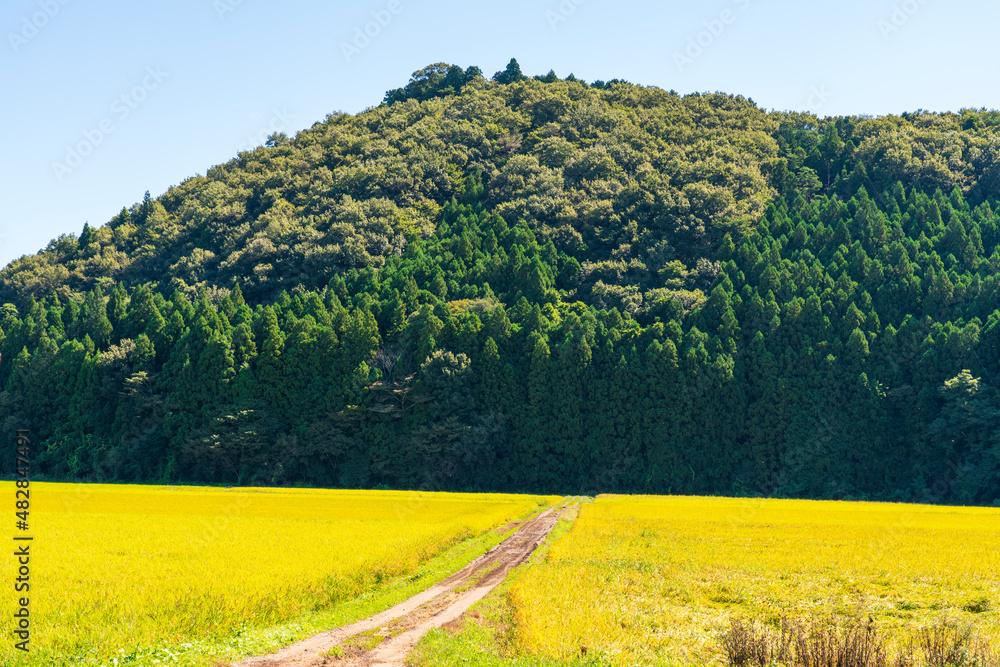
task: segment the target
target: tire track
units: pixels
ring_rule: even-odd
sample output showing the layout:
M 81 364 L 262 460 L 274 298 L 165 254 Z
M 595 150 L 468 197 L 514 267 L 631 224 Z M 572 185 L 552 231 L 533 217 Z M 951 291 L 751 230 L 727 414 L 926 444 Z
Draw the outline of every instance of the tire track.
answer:
M 502 582 L 510 571 L 527 560 L 541 542 L 547 537 L 567 507 L 566 503 L 559 507 L 547 510 L 525 523 L 506 540 L 447 579 L 387 610 L 363 620 L 313 636 L 269 655 L 254 657 L 232 665 L 236 667 L 393 667 L 404 665 L 406 657 L 419 640 L 429 631 L 455 620 Z M 342 654 L 336 658 L 325 654 L 339 646 Z

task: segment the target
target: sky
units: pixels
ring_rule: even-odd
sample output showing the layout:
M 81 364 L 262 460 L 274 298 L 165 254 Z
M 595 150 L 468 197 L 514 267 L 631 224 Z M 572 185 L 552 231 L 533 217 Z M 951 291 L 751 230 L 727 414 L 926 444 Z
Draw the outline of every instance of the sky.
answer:
M 434 62 L 479 66 L 489 77 L 515 56 L 526 74 L 573 74 L 587 81 L 616 78 L 684 93 L 714 91 L 745 95 L 765 109 L 808 110 L 820 115 L 885 114 L 924 109 L 1000 108 L 1000 87 L 995 84 L 1000 45 L 994 34 L 1000 15 L 1000 4 L 966 0 L 842 0 L 836 3 L 783 0 L 634 1 L 618 0 L 482 0 L 478 2 L 383 0 L 348 2 L 309 0 L 176 0 L 161 2 L 102 0 L 5 0 L 0 5 L 0 125 L 4 136 L 0 176 L 0 267 L 22 255 L 36 253 L 61 234 L 79 234 L 85 222 L 98 227 L 151 191 L 152 196 L 264 142 L 273 130 L 293 135 L 335 111 L 355 113 L 380 103 L 386 90 L 405 85 L 412 72 Z

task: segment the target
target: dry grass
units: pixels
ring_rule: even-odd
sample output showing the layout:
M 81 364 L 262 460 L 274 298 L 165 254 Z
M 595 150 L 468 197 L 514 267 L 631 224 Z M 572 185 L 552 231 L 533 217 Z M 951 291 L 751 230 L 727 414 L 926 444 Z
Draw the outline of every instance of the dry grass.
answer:
M 887 667 L 885 646 L 872 619 L 862 622 L 832 623 L 814 622 L 809 625 L 798 624 L 783 620 L 780 629 L 774 630 L 752 620 L 732 619 L 730 629 L 720 638 L 729 667 L 766 667 L 777 664 L 793 667 Z
M 791 667 L 997 667 L 997 659 L 988 641 L 979 636 L 971 625 L 958 625 L 945 618 L 916 632 L 915 639 L 898 647 L 893 660 L 889 660 L 889 651 L 873 619 L 853 619 L 843 622 L 815 620 L 808 624 L 783 619 L 777 630 L 753 620 L 732 618 L 729 629 L 719 638 L 728 667 L 768 667 L 775 664 Z
M 998 659 L 991 647 L 989 641 L 979 636 L 971 624 L 959 625 L 945 621 L 922 630 L 919 639 L 919 646 L 923 653 L 924 663 L 928 667 L 997 667 Z

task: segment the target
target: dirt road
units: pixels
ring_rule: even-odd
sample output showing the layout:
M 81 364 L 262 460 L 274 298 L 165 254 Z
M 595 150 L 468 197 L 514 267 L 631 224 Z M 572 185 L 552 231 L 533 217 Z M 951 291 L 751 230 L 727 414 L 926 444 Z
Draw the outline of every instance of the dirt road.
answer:
M 270 655 L 250 658 L 232 667 L 384 667 L 404 665 L 406 657 L 419 640 L 428 632 L 456 619 L 497 586 L 511 570 L 525 561 L 552 530 L 564 510 L 565 506 L 545 511 L 527 522 L 505 541 L 446 580 L 381 613 L 349 625 L 316 635 Z M 328 655 L 332 650 L 339 654 L 335 657 Z

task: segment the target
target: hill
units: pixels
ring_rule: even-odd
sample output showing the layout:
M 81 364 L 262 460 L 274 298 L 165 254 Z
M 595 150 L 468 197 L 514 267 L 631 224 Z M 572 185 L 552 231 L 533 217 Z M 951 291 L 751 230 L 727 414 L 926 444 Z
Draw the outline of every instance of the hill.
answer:
M 1000 114 L 989 110 L 838 118 L 764 111 L 745 98 L 720 94 L 684 95 L 634 84 L 523 76 L 514 61 L 489 81 L 476 69 L 432 64 L 363 114 L 334 114 L 291 139 L 283 135 L 123 211 L 106 225 L 61 238 L 0 271 L 0 431 L 32 427 L 43 473 L 61 479 L 189 481 L 492 490 L 724 493 L 988 503 L 1000 498 L 1000 351 L 1000 218 Z

